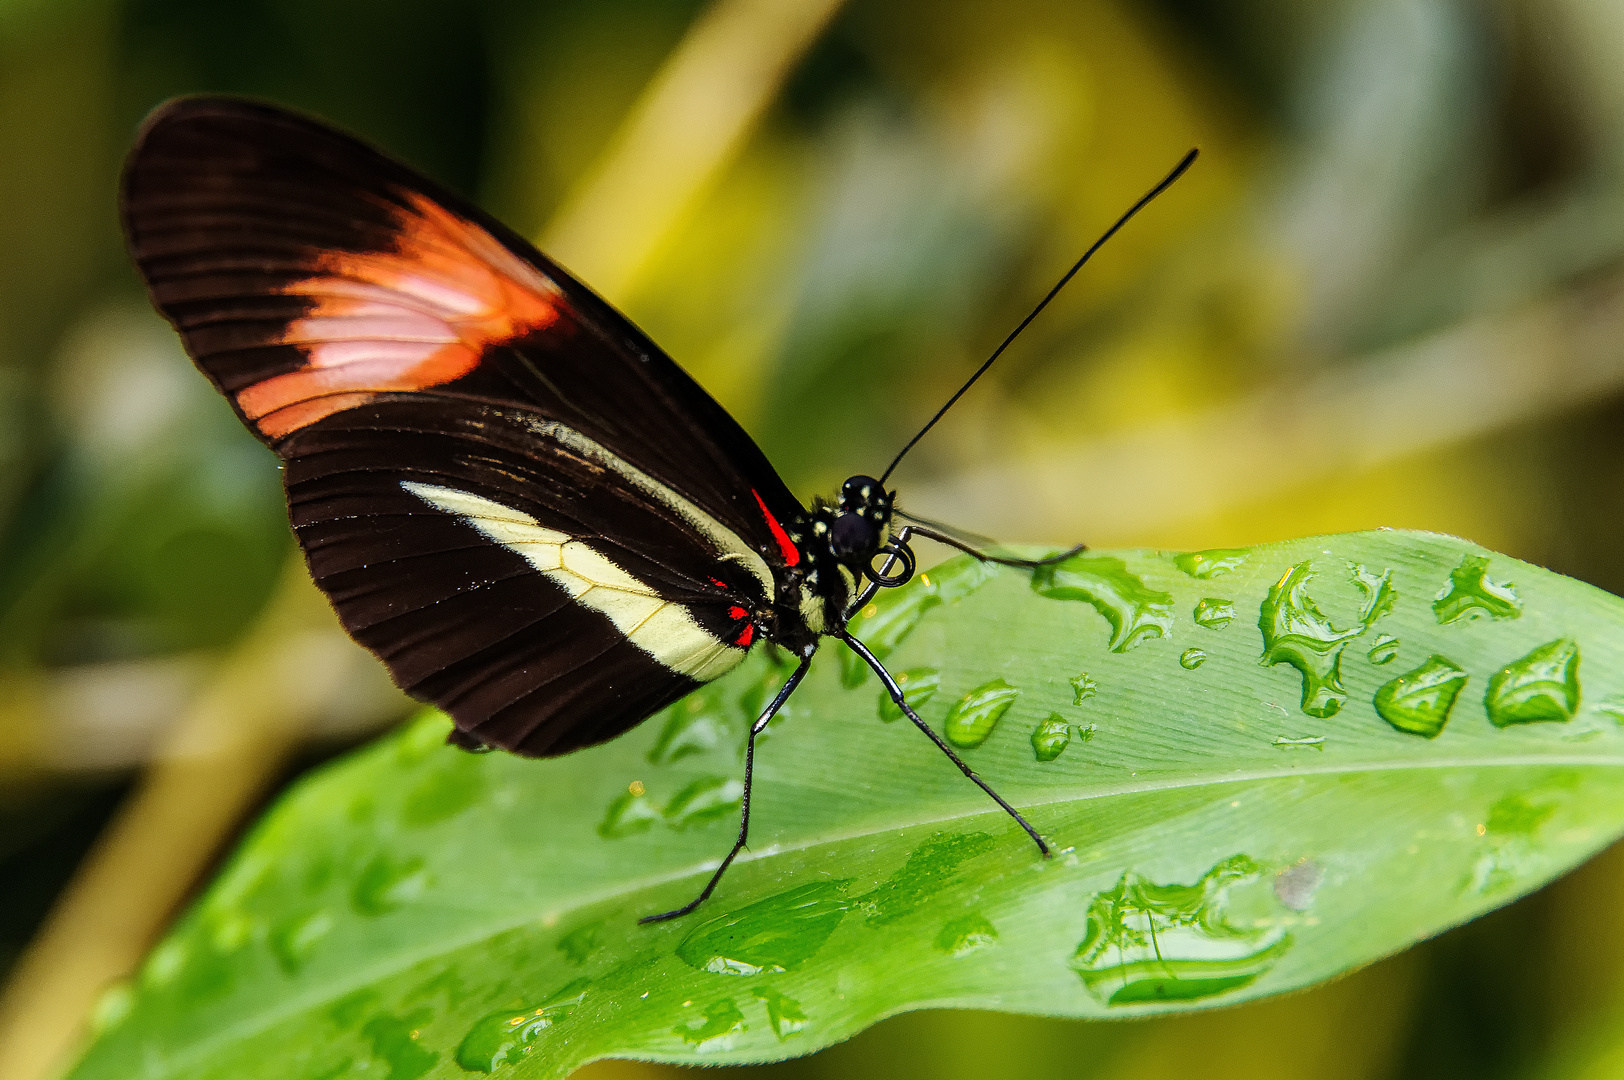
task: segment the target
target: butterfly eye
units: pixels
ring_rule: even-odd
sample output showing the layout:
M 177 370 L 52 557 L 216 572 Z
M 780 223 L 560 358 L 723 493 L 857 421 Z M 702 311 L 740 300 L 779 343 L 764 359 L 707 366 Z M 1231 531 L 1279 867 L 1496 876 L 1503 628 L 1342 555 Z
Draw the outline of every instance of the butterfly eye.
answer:
M 877 534 L 873 525 L 864 517 L 854 513 L 836 516 L 831 528 L 831 549 L 837 557 L 844 558 L 872 551 L 877 542 Z

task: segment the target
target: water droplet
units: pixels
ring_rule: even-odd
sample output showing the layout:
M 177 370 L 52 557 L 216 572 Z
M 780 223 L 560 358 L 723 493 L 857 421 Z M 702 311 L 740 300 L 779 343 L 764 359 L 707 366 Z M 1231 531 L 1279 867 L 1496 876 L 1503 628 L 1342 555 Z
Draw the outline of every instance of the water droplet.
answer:
M 369 988 L 364 988 L 342 996 L 325 1009 L 327 1017 L 337 1026 L 347 1031 L 356 1028 L 364 1017 L 373 1010 L 380 1000 L 380 996 L 376 991 Z
M 434 1067 L 439 1055 L 422 1047 L 417 1040 L 417 1030 L 427 1019 L 427 1015 L 420 1014 L 408 1017 L 380 1016 L 368 1021 L 361 1032 L 370 1041 L 373 1055 L 388 1065 L 387 1080 L 416 1080 Z
M 1085 726 L 1077 726 L 1076 733 L 1080 741 L 1091 741 L 1094 737 L 1097 731 L 1097 726 L 1091 723 Z
M 1261 879 L 1263 867 L 1242 854 L 1218 863 L 1193 885 L 1161 885 L 1131 871 L 1125 873 L 1114 888 L 1095 895 L 1089 908 L 1085 934 L 1070 963 L 1089 993 L 1106 1005 L 1117 1006 L 1169 1000 L 1199 1000 L 1247 985 L 1271 968 L 1290 946 L 1292 938 L 1279 926 L 1256 926 L 1231 923 L 1228 911 L 1229 893 L 1234 887 Z
M 1184 651 L 1179 658 L 1180 665 L 1187 670 L 1192 670 L 1201 666 L 1207 658 L 1207 653 L 1201 648 L 1191 648 Z
M 1379 715 L 1398 730 L 1433 738 L 1441 732 L 1458 695 L 1469 679 L 1464 670 L 1446 658 L 1434 654 L 1421 666 L 1386 683 L 1378 689 L 1374 697 L 1374 706 Z
M 984 563 L 964 555 L 934 567 L 929 575 L 920 575 L 906 585 L 893 589 L 883 589 L 870 606 L 876 613 L 865 618 L 859 629 L 863 642 L 877 658 L 884 660 L 912 631 L 931 608 L 965 598 L 996 576 L 999 570 L 996 564 Z M 850 690 L 863 685 L 870 674 L 867 664 L 849 650 L 841 650 L 842 684 Z
M 715 701 L 696 695 L 667 709 L 668 716 L 653 746 L 647 754 L 647 760 L 655 765 L 669 763 L 691 755 L 707 752 L 730 743 L 733 738 L 732 727 Z
M 1282 904 L 1291 910 L 1301 912 L 1311 907 L 1314 895 L 1324 880 L 1324 869 L 1316 860 L 1305 857 L 1288 867 L 1282 869 L 1275 875 L 1274 886 L 1275 894 Z
M 1041 595 L 1052 599 L 1088 602 L 1105 618 L 1113 628 L 1108 647 L 1115 652 L 1126 652 L 1145 638 L 1165 637 L 1170 633 L 1174 620 L 1172 595 L 1148 588 L 1140 578 L 1128 571 L 1123 561 L 1109 555 L 1078 556 L 1061 564 L 1040 567 L 1033 573 L 1032 588 Z
M 1098 684 L 1086 673 L 1081 673 L 1071 679 L 1070 683 L 1074 690 L 1074 705 L 1082 705 L 1084 700 L 1098 693 Z
M 959 749 L 974 749 L 986 742 L 998 722 L 1021 692 L 1000 677 L 973 689 L 951 707 L 944 723 L 944 734 L 950 743 Z
M 324 908 L 293 915 L 273 925 L 268 936 L 269 948 L 284 972 L 291 976 L 299 973 L 315 947 L 334 927 L 334 917 Z
M 1368 572 L 1364 566 L 1349 562 L 1347 566 L 1350 574 L 1350 581 L 1360 589 L 1365 597 L 1358 618 L 1362 628 L 1369 629 L 1375 621 L 1391 613 L 1396 599 L 1396 592 L 1391 582 L 1392 570 L 1386 570 L 1380 576 Z
M 732 998 L 727 998 L 713 1003 L 706 1007 L 701 1018 L 691 1023 L 674 1028 L 673 1032 L 686 1042 L 695 1046 L 702 1052 L 730 1049 L 737 1035 L 748 1029 L 742 1012 Z
M 566 985 L 539 1006 L 489 1014 L 479 1020 L 462 1040 L 456 1051 L 456 1062 L 466 1071 L 493 1072 L 499 1065 L 516 1063 L 530 1053 L 543 1032 L 566 1019 L 585 999 L 589 986 L 588 980 L 578 979 Z
M 995 927 L 984 917 L 978 914 L 971 914 L 951 921 L 944 925 L 935 942 L 936 948 L 956 958 L 965 956 L 995 944 L 998 937 Z
M 1340 680 L 1340 658 L 1348 642 L 1364 633 L 1373 619 L 1380 617 L 1391 603 L 1390 575 L 1372 579 L 1361 567 L 1353 568 L 1353 579 L 1367 594 L 1359 625 L 1339 631 L 1319 609 L 1306 587 L 1317 574 L 1311 562 L 1305 561 L 1291 567 L 1269 591 L 1260 608 L 1259 626 L 1265 640 L 1261 663 L 1267 665 L 1286 663 L 1299 670 L 1304 684 L 1300 708 L 1308 715 L 1324 719 L 1337 713 L 1348 696 Z
M 1489 849 L 1475 861 L 1467 882 L 1467 888 L 1478 893 L 1492 893 L 1516 885 L 1527 860 L 1538 852 L 1533 838 L 1559 808 L 1554 801 L 1533 801 L 1520 792 L 1503 797 L 1491 806 L 1479 832 L 1489 844 Z
M 1617 722 L 1624 723 L 1624 697 L 1614 696 L 1592 704 L 1591 708 Z
M 1070 724 L 1057 713 L 1051 713 L 1049 717 L 1039 723 L 1032 732 L 1031 739 L 1036 759 L 1041 762 L 1053 761 L 1065 750 L 1070 740 Z
M 665 807 L 664 816 L 669 824 L 677 828 L 686 828 L 707 823 L 717 819 L 734 817 L 739 813 L 743 791 L 742 782 L 734 778 L 719 776 L 707 776 L 695 779 L 681 789 Z
M 598 834 L 607 839 L 623 838 L 645 831 L 661 818 L 646 793 L 635 793 L 627 790 L 622 792 L 609 804 L 604 818 L 597 828 Z
M 825 880 L 807 884 L 704 922 L 689 932 L 675 950 L 679 957 L 694 968 L 718 974 L 746 976 L 793 970 L 823 947 L 854 903 L 842 895 L 850 880 Z
M 905 917 L 938 896 L 961 864 L 996 847 L 994 837 L 984 833 L 969 833 L 933 839 L 911 853 L 905 864 L 889 878 L 858 900 L 869 912 L 867 922 L 884 925 Z
M 769 987 L 755 987 L 752 992 L 765 1004 L 770 1024 L 776 1036 L 782 1041 L 800 1032 L 807 1026 L 808 1018 L 799 1002 Z
M 1183 553 L 1174 556 L 1175 566 L 1191 577 L 1204 580 L 1219 576 L 1239 568 L 1250 554 L 1249 549 L 1211 549 L 1202 551 Z
M 1310 748 L 1322 751 L 1328 738 L 1323 735 L 1315 735 L 1296 737 L 1290 737 L 1282 735 L 1274 739 L 1272 745 L 1283 748 Z
M 1523 605 L 1512 583 L 1497 583 L 1487 576 L 1490 559 L 1480 556 L 1466 556 L 1458 567 L 1451 572 L 1449 583 L 1438 593 L 1432 606 L 1439 625 L 1486 617 L 1497 620 L 1512 619 L 1520 616 Z
M 918 668 L 905 671 L 896 676 L 897 680 L 903 691 L 904 701 L 916 712 L 936 694 L 940 684 L 940 672 L 933 668 Z M 902 711 L 891 698 L 888 692 L 882 692 L 879 696 L 877 709 L 879 718 L 887 723 L 899 720 L 903 717 Z
M 584 964 L 591 954 L 601 943 L 603 923 L 599 922 L 581 926 L 562 936 L 555 947 L 571 963 L 577 966 Z
M 1213 630 L 1221 630 L 1228 626 L 1236 615 L 1232 601 L 1219 598 L 1204 598 L 1198 602 L 1193 612 L 1194 621 L 1200 626 Z
M 356 880 L 351 893 L 351 905 L 357 913 L 370 917 L 384 915 L 419 897 L 427 886 L 428 878 L 423 859 L 416 857 L 403 858 L 381 853 L 368 863 Z
M 1391 662 L 1397 657 L 1401 644 L 1398 638 L 1384 634 L 1378 637 L 1368 652 L 1367 657 L 1373 664 L 1384 665 Z
M 484 796 L 488 763 L 478 756 L 459 753 L 438 755 L 433 764 L 432 771 L 409 791 L 403 803 L 401 821 L 407 828 L 423 828 L 451 819 L 471 807 Z
M 1580 657 L 1577 643 L 1570 639 L 1559 639 L 1539 646 L 1521 658 L 1507 665 L 1491 676 L 1485 700 L 1485 706 L 1490 720 L 1498 727 L 1535 722 L 1567 722 L 1578 709 L 1580 694 L 1578 671 Z

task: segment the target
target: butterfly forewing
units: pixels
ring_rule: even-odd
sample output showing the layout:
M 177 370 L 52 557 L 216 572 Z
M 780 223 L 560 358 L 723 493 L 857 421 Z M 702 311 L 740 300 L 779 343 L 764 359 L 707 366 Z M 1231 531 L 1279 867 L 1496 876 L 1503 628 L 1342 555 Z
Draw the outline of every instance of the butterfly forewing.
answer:
M 158 306 L 180 331 L 190 353 L 252 431 L 283 457 L 291 518 L 313 574 L 354 636 L 381 656 L 403 688 L 446 709 L 477 740 L 531 754 L 556 754 L 610 738 L 738 662 L 757 634 L 755 616 L 773 603 L 774 569 L 798 558 L 783 529 L 800 508 L 752 441 L 713 400 L 624 318 L 499 224 L 364 144 L 282 110 L 234 101 L 193 98 L 164 107 L 148 123 L 125 171 L 124 210 L 130 245 Z

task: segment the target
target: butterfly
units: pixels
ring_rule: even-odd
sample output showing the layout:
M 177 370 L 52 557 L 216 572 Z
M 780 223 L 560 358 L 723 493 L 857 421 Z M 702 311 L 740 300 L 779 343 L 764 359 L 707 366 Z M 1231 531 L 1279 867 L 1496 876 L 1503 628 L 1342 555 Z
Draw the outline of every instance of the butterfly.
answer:
M 685 915 L 709 896 L 747 839 L 754 740 L 804 677 L 822 637 L 839 638 L 875 670 L 898 706 L 1048 854 L 1044 839 L 909 708 L 898 685 L 847 625 L 878 588 L 902 585 L 915 569 L 909 537 L 922 534 L 993 559 L 920 520 L 903 526 L 885 475 L 847 479 L 836 499 L 802 506 L 739 424 L 631 322 L 513 231 L 405 165 L 327 124 L 268 103 L 198 96 L 162 104 L 145 122 L 123 172 L 121 206 L 128 246 L 156 307 L 247 428 L 281 458 L 290 520 L 311 574 L 351 636 L 378 656 L 401 689 L 449 714 L 455 746 L 548 758 L 608 741 L 734 667 L 762 640 L 786 650 L 797 665 L 748 735 L 739 838 L 694 902 L 643 921 Z M 1116 227 L 1187 167 L 1189 158 Z

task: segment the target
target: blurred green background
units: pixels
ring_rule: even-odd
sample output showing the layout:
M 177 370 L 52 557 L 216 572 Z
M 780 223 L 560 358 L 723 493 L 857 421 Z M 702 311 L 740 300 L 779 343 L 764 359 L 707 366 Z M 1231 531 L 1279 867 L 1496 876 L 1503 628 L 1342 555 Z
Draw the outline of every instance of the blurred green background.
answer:
M 319 113 L 383 145 L 537 238 L 632 316 L 743 421 L 803 498 L 884 463 L 1088 242 L 1194 144 L 1204 151 L 1195 170 L 1103 253 L 895 477 L 906 507 L 1008 540 L 1199 548 L 1386 525 L 1447 531 L 1619 592 L 1624 586 L 1624 12 L 1618 0 L 749 0 L 340 0 L 0 0 L 0 979 L 0 1075 L 43 1080 L 100 985 L 127 968 L 278 784 L 403 716 L 405 703 L 284 572 L 290 550 L 275 465 L 193 371 L 124 260 L 114 202 L 119 163 L 143 114 L 167 96 L 204 90 L 255 94 Z M 1338 983 L 1285 999 L 1179 1019 L 1100 1025 L 963 1012 L 904 1015 L 813 1058 L 741 1073 L 804 1077 L 1610 1078 L 1624 1075 L 1624 852 L 1616 849 L 1536 896 Z M 670 1067 L 602 1062 L 592 1076 L 669 1077 Z M 718 107 L 753 95 L 762 108 L 729 118 Z

